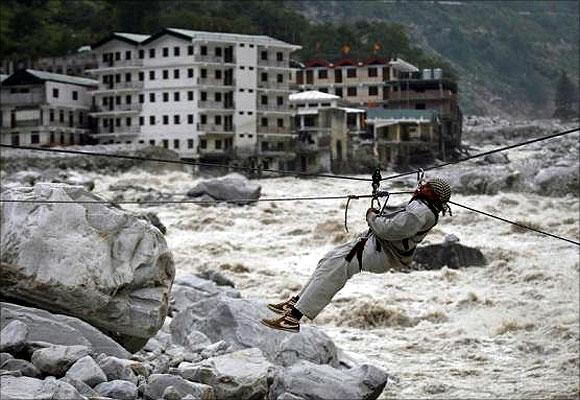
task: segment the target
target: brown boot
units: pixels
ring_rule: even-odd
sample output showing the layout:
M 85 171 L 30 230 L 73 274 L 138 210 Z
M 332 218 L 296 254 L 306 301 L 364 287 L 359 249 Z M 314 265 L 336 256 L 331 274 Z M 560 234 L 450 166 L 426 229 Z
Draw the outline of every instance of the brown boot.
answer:
M 264 325 L 269 327 L 273 329 L 296 333 L 300 332 L 300 322 L 295 318 L 291 316 L 289 312 L 280 317 L 271 319 L 262 319 L 261 322 Z
M 270 309 L 270 310 L 279 314 L 284 314 L 291 311 L 293 307 L 294 307 L 296 303 L 296 299 L 295 297 L 291 297 L 291 298 L 283 302 L 279 303 L 271 303 L 266 306 Z

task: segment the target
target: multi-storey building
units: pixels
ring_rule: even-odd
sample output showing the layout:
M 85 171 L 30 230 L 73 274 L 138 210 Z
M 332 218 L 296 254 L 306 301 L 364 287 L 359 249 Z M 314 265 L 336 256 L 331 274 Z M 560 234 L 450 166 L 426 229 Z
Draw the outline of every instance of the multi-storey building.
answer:
M 354 104 L 375 106 L 383 103 L 384 87 L 384 82 L 408 76 L 406 75 L 418 71 L 416 67 L 398 58 L 388 61 L 377 57 L 373 57 L 363 62 L 346 59 L 333 63 L 321 59 L 308 62 L 304 69 L 296 72 L 296 83 L 301 90 L 313 90 L 336 95 Z
M 306 172 L 337 171 L 344 167 L 348 162 L 352 153 L 350 146 L 355 139 L 363 130 L 364 110 L 350 107 L 339 96 L 316 91 L 307 91 L 290 95 L 289 99 L 295 114 L 294 129 L 296 138 L 294 149 L 296 156 L 296 167 L 299 171 Z
M 91 103 L 91 91 L 97 87 L 97 82 L 91 79 L 81 78 L 32 70 L 20 70 L 3 80 L 1 84 L 1 140 L 3 144 L 34 146 L 42 146 L 80 144 L 85 143 L 89 130 L 88 114 Z
M 97 120 L 96 138 L 102 143 L 116 143 L 135 142 L 161 146 L 174 150 L 183 158 L 226 161 L 235 159 L 248 165 L 283 168 L 291 137 L 288 101 L 290 77 L 290 53 L 300 47 L 265 36 L 217 33 L 168 28 L 151 36 L 121 33 L 115 33 L 94 45 L 98 66 L 92 72 L 99 82 L 99 88 L 94 93 L 96 107 L 92 114 Z

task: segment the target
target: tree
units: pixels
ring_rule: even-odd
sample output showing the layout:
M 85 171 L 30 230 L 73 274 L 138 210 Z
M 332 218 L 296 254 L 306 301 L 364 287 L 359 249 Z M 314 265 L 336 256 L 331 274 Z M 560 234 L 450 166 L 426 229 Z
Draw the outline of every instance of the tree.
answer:
M 574 83 L 568 76 L 566 72 L 562 71 L 556 85 L 555 102 L 555 108 L 554 117 L 559 118 L 566 119 L 578 117 L 579 109 L 578 87 Z

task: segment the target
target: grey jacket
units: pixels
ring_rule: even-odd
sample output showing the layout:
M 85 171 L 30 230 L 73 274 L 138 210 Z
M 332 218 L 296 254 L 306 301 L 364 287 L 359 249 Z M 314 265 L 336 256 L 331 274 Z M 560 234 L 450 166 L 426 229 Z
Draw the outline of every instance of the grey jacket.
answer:
M 380 215 L 369 213 L 367 217 L 367 222 L 373 234 L 378 240 L 383 250 L 389 253 L 405 265 L 409 265 L 412 260 L 412 256 L 417 244 L 421 242 L 427 234 L 427 232 L 437 224 L 437 219 L 435 215 L 427 205 L 420 200 L 416 200 L 407 204 L 405 208 L 396 212 L 388 214 Z

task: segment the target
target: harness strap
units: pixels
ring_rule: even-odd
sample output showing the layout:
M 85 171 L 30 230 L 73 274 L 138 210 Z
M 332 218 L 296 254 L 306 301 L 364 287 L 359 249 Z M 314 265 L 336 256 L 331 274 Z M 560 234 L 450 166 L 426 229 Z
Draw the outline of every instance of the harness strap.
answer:
M 362 271 L 363 266 L 362 262 L 362 258 L 365 245 L 368 239 L 368 237 L 362 237 L 353 247 L 350 251 L 345 257 L 346 262 L 351 262 L 353 259 L 355 255 L 356 255 L 359 266 L 360 271 Z

